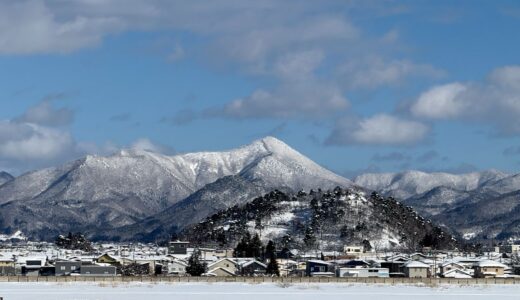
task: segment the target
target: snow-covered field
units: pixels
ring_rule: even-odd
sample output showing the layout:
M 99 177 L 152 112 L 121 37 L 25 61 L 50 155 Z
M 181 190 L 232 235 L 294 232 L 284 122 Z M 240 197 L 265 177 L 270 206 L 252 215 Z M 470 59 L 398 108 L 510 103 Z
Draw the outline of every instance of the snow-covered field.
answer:
M 125 283 L 0 283 L 0 296 L 5 300 L 34 299 L 42 300 L 53 299 L 81 300 L 122 299 L 130 300 L 143 299 L 159 300 L 166 299 L 189 299 L 193 300 L 202 299 L 251 300 L 262 299 L 276 300 L 281 299 L 296 299 L 300 300 L 313 299 L 325 299 L 329 300 L 342 299 L 351 299 L 362 300 L 377 299 L 394 300 L 441 299 L 445 300 L 452 299 L 460 300 L 471 299 L 520 299 L 520 286 L 510 285 L 483 285 L 463 286 L 445 285 L 434 287 L 394 285 L 332 284 L 300 284 L 284 285 L 280 284 L 206 283 L 177 283 L 173 284 Z

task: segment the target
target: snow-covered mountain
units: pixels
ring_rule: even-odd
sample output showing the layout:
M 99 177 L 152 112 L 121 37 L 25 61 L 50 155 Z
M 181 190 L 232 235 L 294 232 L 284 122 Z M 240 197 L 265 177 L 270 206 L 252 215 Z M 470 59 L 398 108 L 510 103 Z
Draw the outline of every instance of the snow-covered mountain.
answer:
M 438 187 L 443 187 L 461 191 L 469 191 L 477 189 L 484 185 L 491 186 L 499 181 L 508 177 L 510 175 L 494 170 L 480 172 L 475 172 L 464 174 L 434 173 L 429 173 L 418 171 L 409 171 L 397 173 L 368 173 L 357 176 L 354 180 L 356 184 L 371 190 L 375 190 L 385 194 L 393 196 L 400 199 L 404 199 L 424 193 Z M 517 186 L 520 190 L 520 177 Z
M 250 182 L 261 182 L 259 193 L 266 189 L 283 188 L 290 188 L 294 190 L 340 186 L 346 187 L 353 186 L 352 182 L 323 168 L 277 139 L 271 137 L 267 137 L 237 149 L 223 152 L 205 152 L 168 156 L 146 151 L 125 150 L 108 157 L 98 156 L 89 156 L 57 167 L 40 170 L 24 174 L 0 186 L 0 230 L 6 231 L 20 228 L 30 236 L 53 238 L 56 233 L 74 230 L 89 230 L 94 231 L 100 228 L 106 229 L 129 225 L 163 211 L 176 204 L 207 185 L 227 176 L 238 176 L 243 180 Z M 220 188 L 226 190 L 232 186 Z
M 444 225 L 457 232 L 465 238 L 494 239 L 520 238 L 520 199 L 517 198 L 520 193 L 520 174 L 511 175 L 494 170 L 456 175 L 444 173 L 428 173 L 416 171 L 409 171 L 400 173 L 370 174 L 361 175 L 354 179 L 355 183 L 369 189 L 379 191 L 383 194 L 394 197 L 413 207 L 422 214 L 431 217 L 434 221 Z
M 2 171 L 0 171 L 0 186 L 14 179 L 14 176 L 6 172 Z

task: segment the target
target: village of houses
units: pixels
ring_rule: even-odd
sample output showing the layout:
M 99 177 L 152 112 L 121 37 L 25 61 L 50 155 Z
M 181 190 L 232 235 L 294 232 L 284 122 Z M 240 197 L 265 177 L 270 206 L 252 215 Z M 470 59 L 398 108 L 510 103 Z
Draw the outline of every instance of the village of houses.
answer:
M 434 251 L 427 249 L 421 252 L 409 254 L 399 253 L 382 253 L 366 252 L 361 246 L 345 246 L 343 252 L 300 253 L 295 250 L 277 252 L 277 260 L 281 277 L 336 277 L 369 278 L 405 277 L 414 278 L 520 278 L 520 266 L 517 259 L 520 252 L 520 245 L 506 245 L 478 255 L 453 251 Z M 83 276 L 87 277 L 122 276 L 190 276 L 186 271 L 189 257 L 194 251 L 189 242 L 179 241 L 171 241 L 168 247 L 160 247 L 149 244 L 94 244 L 94 251 L 89 253 L 78 250 L 69 250 L 61 249 L 50 243 L 41 243 L 27 242 L 23 244 L 0 244 L 0 276 Z M 200 252 L 200 259 L 206 266 L 206 271 L 202 276 L 220 277 L 241 276 L 272 276 L 266 274 L 267 263 L 253 258 L 234 258 L 232 249 L 197 248 Z M 137 266 L 129 271 L 127 266 Z

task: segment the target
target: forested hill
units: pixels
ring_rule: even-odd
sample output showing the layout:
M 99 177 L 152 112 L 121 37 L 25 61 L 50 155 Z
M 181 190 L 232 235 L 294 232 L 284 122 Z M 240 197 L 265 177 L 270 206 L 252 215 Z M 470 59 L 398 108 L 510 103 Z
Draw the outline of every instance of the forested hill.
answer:
M 316 249 L 325 250 L 342 250 L 343 245 L 361 244 L 376 250 L 398 248 L 412 251 L 424 246 L 440 249 L 452 249 L 457 246 L 456 240 L 449 234 L 415 212 L 411 207 L 405 206 L 391 198 L 385 198 L 375 193 L 367 196 L 364 192 L 348 189 L 337 188 L 331 191 L 314 191 L 289 194 L 278 191 L 274 191 L 243 205 L 237 205 L 214 214 L 198 224 L 183 231 L 182 236 L 196 244 L 218 243 L 222 246 L 233 246 L 247 233 L 257 233 L 263 241 L 273 240 L 282 247 L 310 250 Z

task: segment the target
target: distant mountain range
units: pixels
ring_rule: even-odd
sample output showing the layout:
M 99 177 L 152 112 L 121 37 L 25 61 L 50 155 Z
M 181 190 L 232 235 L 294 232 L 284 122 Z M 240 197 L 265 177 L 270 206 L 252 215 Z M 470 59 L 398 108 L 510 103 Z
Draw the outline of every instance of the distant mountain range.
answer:
M 395 197 L 404 203 L 413 207 L 426 216 L 430 217 L 435 221 L 448 227 L 466 239 L 518 239 L 520 235 L 520 184 L 520 174 L 512 175 L 494 170 L 457 175 L 442 173 L 427 173 L 416 171 L 410 171 L 398 173 L 374 174 L 363 174 L 354 179 L 355 183 L 369 189 L 379 191 L 385 195 Z
M 520 238 L 520 175 L 512 175 L 493 170 L 459 175 L 413 171 L 397 173 L 363 174 L 351 181 L 320 166 L 276 138 L 266 137 L 241 148 L 222 152 L 202 152 L 168 156 L 147 151 L 125 150 L 110 156 L 88 156 L 57 167 L 33 171 L 14 178 L 5 172 L 0 173 L 0 233 L 10 234 L 19 230 L 29 237 L 50 240 L 62 233 L 81 231 L 93 238 L 104 240 L 150 240 L 184 230 L 211 215 L 237 205 L 242 205 L 276 189 L 287 194 L 314 189 L 328 190 L 337 186 L 366 192 L 376 191 L 385 196 L 390 196 L 414 208 L 422 215 L 449 228 L 455 233 L 467 239 Z

